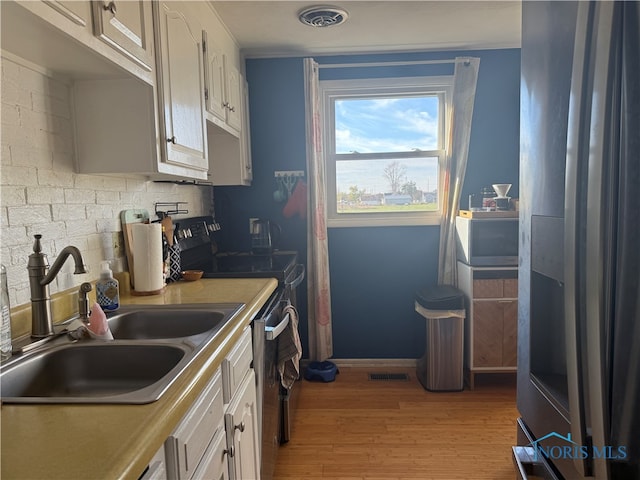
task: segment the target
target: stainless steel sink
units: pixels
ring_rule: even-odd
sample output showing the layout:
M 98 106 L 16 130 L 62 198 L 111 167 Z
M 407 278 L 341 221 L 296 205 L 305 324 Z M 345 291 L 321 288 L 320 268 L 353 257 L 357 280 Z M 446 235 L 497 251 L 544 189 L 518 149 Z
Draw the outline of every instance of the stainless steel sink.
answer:
M 191 305 L 126 306 L 108 320 L 115 340 L 106 342 L 85 339 L 73 344 L 67 337 L 61 337 L 38 349 L 11 359 L 0 371 L 0 390 L 3 403 L 51 404 L 56 403 L 100 403 L 141 404 L 156 401 L 190 364 L 200 351 L 210 343 L 225 324 L 242 309 L 243 304 L 195 304 Z
M 220 329 L 226 322 L 238 309 L 239 304 L 191 304 L 176 306 L 134 306 L 122 307 L 119 312 L 109 317 L 108 321 L 110 329 L 115 339 L 130 339 L 134 340 L 179 338 L 200 335 L 204 333 L 208 335 L 212 332 Z
M 186 359 L 193 349 L 179 344 L 139 344 L 108 342 L 102 343 L 89 342 L 61 345 L 40 352 L 4 371 L 1 377 L 2 401 L 6 403 L 146 403 L 156 400 L 187 364 Z

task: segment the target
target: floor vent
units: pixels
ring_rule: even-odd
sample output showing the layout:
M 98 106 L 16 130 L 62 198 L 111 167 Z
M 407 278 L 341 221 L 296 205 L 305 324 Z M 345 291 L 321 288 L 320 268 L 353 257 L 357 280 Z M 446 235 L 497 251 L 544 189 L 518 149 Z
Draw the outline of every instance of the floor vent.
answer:
M 376 381 L 409 381 L 409 376 L 404 373 L 368 373 L 369 380 Z

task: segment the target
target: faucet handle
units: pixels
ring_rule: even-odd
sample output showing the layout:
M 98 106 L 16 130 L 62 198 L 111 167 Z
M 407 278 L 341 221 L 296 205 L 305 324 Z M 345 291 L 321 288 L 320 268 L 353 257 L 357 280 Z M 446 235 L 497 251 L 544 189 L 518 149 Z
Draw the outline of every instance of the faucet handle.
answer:
M 34 236 L 35 240 L 33 246 L 33 253 L 29 255 L 28 264 L 28 268 L 40 269 L 49 267 L 48 259 L 46 254 L 42 253 L 41 234 L 35 234 Z
M 42 235 L 40 234 L 35 234 L 34 236 L 35 240 L 33 246 L 33 251 L 36 253 L 41 253 L 42 251 L 41 241 Z

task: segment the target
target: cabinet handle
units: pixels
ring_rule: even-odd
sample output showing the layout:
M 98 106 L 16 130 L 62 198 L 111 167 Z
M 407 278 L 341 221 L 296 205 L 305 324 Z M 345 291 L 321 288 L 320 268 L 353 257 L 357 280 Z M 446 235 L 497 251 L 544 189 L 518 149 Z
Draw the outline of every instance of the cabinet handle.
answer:
M 228 107 L 231 112 L 235 112 L 235 110 L 236 110 L 234 106 L 230 106 Z
M 228 102 L 224 102 L 222 106 L 223 106 L 223 108 L 229 109 L 230 107 L 229 103 Z
M 498 300 L 498 303 L 513 303 L 516 301 L 514 300 Z
M 103 4 L 103 9 L 106 10 L 110 11 L 112 15 L 116 15 L 117 10 L 116 6 L 115 1 L 110 1 L 108 4 L 104 5 Z
M 234 427 L 235 429 L 241 431 L 239 432 L 244 432 L 245 430 L 245 424 L 246 423 L 242 422 L 238 425 L 237 425 Z
M 231 446 L 227 449 L 223 450 L 223 454 L 228 454 L 229 457 L 234 457 L 235 453 L 235 451 L 234 446 Z
M 177 140 L 176 136 L 173 136 L 167 139 L 167 143 L 177 144 Z

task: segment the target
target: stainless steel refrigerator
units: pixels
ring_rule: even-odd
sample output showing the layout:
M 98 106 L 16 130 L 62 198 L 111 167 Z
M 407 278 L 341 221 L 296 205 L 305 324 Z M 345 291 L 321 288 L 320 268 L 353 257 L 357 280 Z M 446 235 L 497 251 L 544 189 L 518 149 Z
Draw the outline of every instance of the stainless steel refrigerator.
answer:
M 590 2 L 524 1 L 522 7 L 522 34 L 520 202 L 519 314 L 517 403 L 520 414 L 517 430 L 518 444 L 513 450 L 517 470 L 521 477 L 580 479 L 640 479 L 640 155 L 640 2 Z

